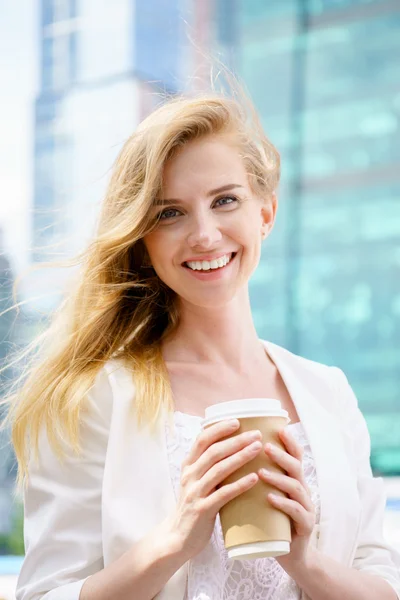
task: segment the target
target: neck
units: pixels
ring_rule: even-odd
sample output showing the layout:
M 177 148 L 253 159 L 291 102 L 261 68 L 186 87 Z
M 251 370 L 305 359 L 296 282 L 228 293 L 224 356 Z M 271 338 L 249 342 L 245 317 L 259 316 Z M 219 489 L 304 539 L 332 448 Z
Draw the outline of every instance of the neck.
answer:
M 246 288 L 228 304 L 217 308 L 206 308 L 182 303 L 180 309 L 180 323 L 178 328 L 163 344 L 163 352 L 165 360 L 172 362 L 182 362 L 206 365 L 210 364 L 228 368 L 238 373 L 248 371 L 249 367 L 266 360 L 265 350 L 260 342 L 252 317 L 248 289 Z

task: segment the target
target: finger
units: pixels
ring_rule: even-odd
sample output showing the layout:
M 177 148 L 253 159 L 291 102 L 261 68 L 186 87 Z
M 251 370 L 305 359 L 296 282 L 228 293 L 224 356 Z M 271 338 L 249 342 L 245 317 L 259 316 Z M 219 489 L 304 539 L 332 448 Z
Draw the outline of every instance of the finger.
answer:
M 238 480 L 222 486 L 216 491 L 203 499 L 203 505 L 205 510 L 213 510 L 214 514 L 220 510 L 225 504 L 245 491 L 249 490 L 252 487 L 259 481 L 256 473 L 250 473 Z
M 217 472 L 222 476 L 231 465 L 235 471 L 241 465 L 240 458 L 246 455 L 254 457 L 253 449 L 258 454 L 262 449 L 261 435 L 259 432 L 248 431 L 241 434 L 232 436 L 231 438 L 216 442 L 205 451 L 191 468 L 196 475 L 197 480 L 201 478 L 209 471 Z M 254 446 L 255 443 L 258 443 L 258 447 Z
M 298 535 L 311 535 L 315 522 L 315 516 L 307 511 L 304 507 L 294 500 L 284 497 L 276 496 L 273 494 L 268 494 L 267 498 L 273 506 L 285 513 L 293 520 Z
M 291 499 L 298 502 L 307 510 L 313 512 L 315 509 L 308 491 L 298 480 L 283 474 L 271 471 L 267 471 L 266 469 L 260 469 L 259 474 L 260 478 L 273 486 L 288 494 Z
M 302 461 L 304 449 L 297 441 L 286 427 L 279 432 L 281 440 L 282 440 L 289 454 L 301 461 Z
M 267 443 L 265 446 L 265 453 L 285 471 L 292 477 L 293 477 L 301 482 L 303 482 L 304 477 L 302 464 L 300 460 L 294 457 L 284 450 L 273 444 Z
M 206 428 L 199 434 L 191 448 L 189 453 L 184 461 L 183 465 L 190 465 L 196 462 L 201 455 L 214 443 L 225 437 L 230 436 L 239 428 L 240 424 L 237 420 L 235 425 L 233 421 L 223 420 L 212 425 Z
M 304 449 L 290 432 L 287 427 L 280 431 L 280 437 L 289 453 L 296 458 L 302 463 L 304 454 Z M 309 487 L 304 479 L 304 472 L 302 466 L 302 477 L 301 481 L 307 492 L 309 496 L 311 496 L 311 492 Z
M 199 466 L 196 472 L 196 478 L 201 479 L 200 484 L 200 492 L 202 496 L 206 496 L 219 484 L 243 465 L 254 459 L 261 451 L 262 445 L 260 441 L 246 446 L 241 450 L 223 459 L 204 471 Z

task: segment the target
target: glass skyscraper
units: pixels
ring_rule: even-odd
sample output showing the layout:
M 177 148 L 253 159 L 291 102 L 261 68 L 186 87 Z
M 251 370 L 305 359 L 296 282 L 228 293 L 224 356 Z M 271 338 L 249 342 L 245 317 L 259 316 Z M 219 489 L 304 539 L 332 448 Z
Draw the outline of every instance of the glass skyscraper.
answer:
M 387 474 L 400 473 L 400 136 L 400 93 L 397 83 L 400 79 L 400 3 L 390 0 L 285 0 L 281 3 L 261 0 L 216 0 L 219 45 L 226 57 L 233 57 L 234 67 L 245 83 L 261 115 L 265 131 L 282 155 L 282 177 L 277 223 L 274 231 L 264 245 L 262 261 L 251 284 L 252 302 L 259 334 L 308 358 L 343 368 L 358 397 L 372 437 L 372 464 L 375 471 Z
M 123 143 L 138 123 L 159 99 L 156 91 L 165 90 L 174 93 L 185 65 L 183 30 L 188 2 L 181 0 L 148 0 L 144 2 L 132 0 L 119 0 L 113 3 L 106 0 L 42 0 L 40 89 L 36 103 L 35 134 L 35 183 L 33 232 L 34 260 L 48 260 L 56 258 L 63 252 L 70 254 L 80 249 L 86 238 L 90 237 L 98 206 L 104 192 L 110 168 Z

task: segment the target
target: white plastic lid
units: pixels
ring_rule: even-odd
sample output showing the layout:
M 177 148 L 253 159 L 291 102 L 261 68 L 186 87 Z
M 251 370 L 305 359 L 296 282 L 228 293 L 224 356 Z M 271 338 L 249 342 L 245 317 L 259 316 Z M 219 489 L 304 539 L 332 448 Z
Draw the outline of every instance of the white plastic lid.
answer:
M 207 407 L 205 411 L 205 417 L 201 422 L 202 429 L 210 424 L 223 420 L 228 419 L 250 417 L 268 416 L 285 417 L 289 422 L 288 412 L 281 407 L 281 403 L 278 399 L 266 398 L 248 398 L 218 403 Z
M 262 542 L 246 544 L 241 545 L 228 549 L 228 555 L 229 559 L 251 559 L 265 557 L 275 557 L 284 555 L 290 553 L 290 542 L 286 541 L 270 541 L 266 542 Z

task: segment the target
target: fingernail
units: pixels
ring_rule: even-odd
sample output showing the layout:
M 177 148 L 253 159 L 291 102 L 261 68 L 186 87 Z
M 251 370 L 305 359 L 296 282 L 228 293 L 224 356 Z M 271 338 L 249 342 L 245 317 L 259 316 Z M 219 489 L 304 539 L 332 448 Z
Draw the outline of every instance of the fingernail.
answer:
M 263 468 L 262 467 L 261 472 L 263 476 L 268 476 L 270 473 L 270 471 L 266 470 L 268 469 Z

